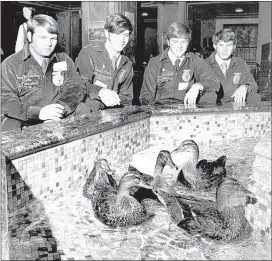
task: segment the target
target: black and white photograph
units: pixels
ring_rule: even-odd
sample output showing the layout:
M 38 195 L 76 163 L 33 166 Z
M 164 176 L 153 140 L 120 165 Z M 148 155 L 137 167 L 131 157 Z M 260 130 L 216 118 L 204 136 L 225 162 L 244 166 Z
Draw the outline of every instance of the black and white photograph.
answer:
M 1 260 L 271 260 L 271 174 L 271 61 L 272 51 L 271 24 L 272 1 L 221 1 L 1 1 L 1 217 Z

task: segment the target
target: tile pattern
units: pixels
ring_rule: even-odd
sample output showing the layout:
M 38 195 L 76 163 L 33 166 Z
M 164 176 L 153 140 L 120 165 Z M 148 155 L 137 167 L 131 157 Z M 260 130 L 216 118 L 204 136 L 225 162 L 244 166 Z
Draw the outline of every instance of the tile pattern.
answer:
M 150 141 L 151 145 L 159 145 L 162 143 L 170 144 L 175 146 L 180 144 L 185 139 L 194 139 L 198 142 L 203 142 L 210 143 L 214 141 L 236 139 L 242 137 L 262 137 L 271 127 L 271 116 L 270 112 L 246 112 L 244 113 L 224 113 L 216 114 L 172 115 L 152 116 L 150 120 Z
M 271 222 L 271 163 L 271 132 L 268 132 L 266 136 L 256 145 L 254 151 L 259 153 L 256 157 L 253 163 L 253 170 L 252 179 L 248 185 L 248 189 L 255 194 L 258 201 L 255 205 L 248 205 L 246 212 L 246 216 L 249 221 L 256 232 L 264 236 L 271 241 L 271 231 L 272 227 Z M 267 152 L 269 148 L 270 154 L 269 158 Z M 263 147 L 263 149 L 260 148 Z
M 35 198 L 39 200 L 42 200 L 52 193 L 68 190 L 71 185 L 79 182 L 86 174 L 86 170 L 91 170 L 94 162 L 97 158 L 107 158 L 112 165 L 122 158 L 126 157 L 149 147 L 149 120 L 147 119 L 120 127 L 98 134 L 68 143 L 17 159 L 8 162 L 7 167 L 8 203 L 9 212 L 11 212 L 24 206 L 31 200 Z
M 186 138 L 193 138 L 197 141 L 209 142 L 221 140 L 236 139 L 240 137 L 261 137 L 270 129 L 271 115 L 269 110 L 259 111 L 246 108 L 237 112 L 211 109 L 208 113 L 201 113 L 201 109 L 196 113 L 183 114 L 178 107 L 176 110 L 169 108 L 160 111 L 157 107 L 151 110 L 153 114 L 150 120 L 148 112 L 150 108 L 145 109 L 141 108 L 140 116 L 132 117 L 140 111 L 136 108 L 128 108 L 128 113 L 122 113 L 102 112 L 92 119 L 87 118 L 74 120 L 52 125 L 44 125 L 42 132 L 37 126 L 32 132 L 7 136 L 2 139 L 3 151 L 14 159 L 7 161 L 4 172 L 7 178 L 8 206 L 10 214 L 21 209 L 34 199 L 42 201 L 54 194 L 63 195 L 73 185 L 81 184 L 87 170 L 92 168 L 94 161 L 100 157 L 107 157 L 113 165 L 123 157 L 127 157 L 152 145 L 164 142 L 175 145 Z M 271 206 L 264 201 L 257 210 L 261 209 L 263 214 Z M 266 223 L 260 218 L 256 224 Z M 260 192 L 260 198 L 269 198 Z M 14 140 L 18 141 L 16 146 L 12 147 Z M 80 125 L 82 132 L 76 128 Z M 45 257 L 41 250 L 41 258 Z M 33 231 L 34 235 L 40 231 Z M 54 259 L 54 254 L 49 257 Z M 255 213 L 249 217 L 255 217 Z M 271 191 L 267 194 L 271 196 Z M 47 232 L 43 231 L 41 235 Z

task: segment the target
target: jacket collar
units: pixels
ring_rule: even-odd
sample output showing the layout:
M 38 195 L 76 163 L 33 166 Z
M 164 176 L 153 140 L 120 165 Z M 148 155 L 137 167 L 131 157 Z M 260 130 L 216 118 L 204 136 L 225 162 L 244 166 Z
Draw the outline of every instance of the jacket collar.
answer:
M 32 56 L 29 48 L 29 44 L 27 44 L 23 47 L 22 54 L 23 61 L 26 61 L 28 58 L 33 57 L 34 59 L 33 54 Z M 58 58 L 55 51 L 50 57 L 48 61 L 49 64 L 52 60 L 56 59 L 58 62 Z
M 170 48 L 168 46 L 162 53 L 160 59 L 160 61 L 162 61 L 166 59 L 169 59 L 170 60 L 168 56 L 168 52 Z M 186 52 L 185 55 L 185 60 L 190 59 L 192 58 L 190 53 Z
M 213 52 L 210 56 L 210 57 L 206 59 L 211 65 L 217 64 L 215 57 L 216 52 Z M 233 56 L 232 55 L 231 61 L 229 67 L 230 67 L 235 64 L 236 66 L 238 63 L 238 58 Z
M 99 43 L 97 50 L 99 52 L 100 52 L 105 56 L 109 57 L 109 55 L 105 46 L 105 42 L 101 42 L 103 43 Z M 123 61 L 128 61 L 130 60 L 127 56 L 122 53 L 124 52 L 121 52 L 121 57 L 120 64 L 122 60 Z

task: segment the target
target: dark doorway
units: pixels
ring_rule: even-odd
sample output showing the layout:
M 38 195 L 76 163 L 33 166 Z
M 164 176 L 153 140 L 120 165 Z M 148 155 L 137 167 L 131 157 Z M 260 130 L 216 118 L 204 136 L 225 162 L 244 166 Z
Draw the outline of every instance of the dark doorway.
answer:
M 76 59 L 78 52 L 82 49 L 81 36 L 81 2 L 59 2 L 21 1 L 1 1 L 1 46 L 3 53 L 1 56 L 1 60 L 3 60 L 15 52 L 15 47 L 19 26 L 25 21 L 22 10 L 24 6 L 30 6 L 35 8 L 36 10 L 35 14 L 46 14 L 51 16 L 57 21 L 60 26 L 59 45 L 59 49 L 67 53 L 72 59 Z
M 137 2 L 137 40 L 136 61 L 134 83 L 134 104 L 137 104 L 143 79 L 144 70 L 150 59 L 155 56 L 159 54 L 158 39 L 158 29 L 157 22 L 158 24 L 157 17 L 158 9 L 157 4 L 150 2 Z

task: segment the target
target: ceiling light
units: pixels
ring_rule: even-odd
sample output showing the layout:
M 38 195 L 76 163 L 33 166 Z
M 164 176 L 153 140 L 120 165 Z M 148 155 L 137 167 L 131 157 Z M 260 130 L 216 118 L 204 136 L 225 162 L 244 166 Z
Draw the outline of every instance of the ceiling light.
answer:
M 243 9 L 241 8 L 237 8 L 236 7 L 235 12 L 239 13 L 243 12 Z
M 146 16 L 144 17 L 148 16 L 148 13 L 147 12 L 143 12 L 142 15 L 142 16 Z

